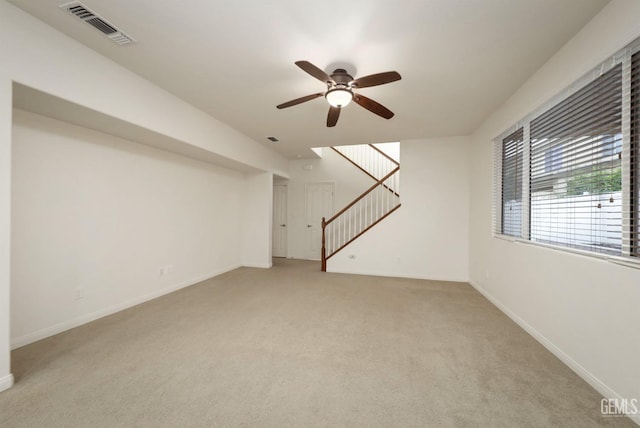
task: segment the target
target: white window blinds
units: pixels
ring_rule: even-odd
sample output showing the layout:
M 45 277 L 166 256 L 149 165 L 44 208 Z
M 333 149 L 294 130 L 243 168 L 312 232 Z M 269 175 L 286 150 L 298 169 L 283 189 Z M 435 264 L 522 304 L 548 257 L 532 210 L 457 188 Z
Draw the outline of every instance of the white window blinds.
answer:
M 502 211 L 501 218 L 500 233 L 512 236 L 521 237 L 522 233 L 522 190 L 523 168 L 523 129 L 522 127 L 502 140 L 502 187 L 501 203 Z
M 630 192 L 629 190 L 631 211 L 628 223 L 630 239 L 629 242 L 629 251 L 631 256 L 640 257 L 640 52 L 633 55 L 631 61 L 631 70 L 630 125 Z
M 544 113 L 532 120 L 530 124 L 531 161 L 530 166 L 530 240 L 609 254 L 621 254 L 622 230 L 622 189 L 621 166 L 622 140 L 622 76 L 620 63 L 612 69 Z

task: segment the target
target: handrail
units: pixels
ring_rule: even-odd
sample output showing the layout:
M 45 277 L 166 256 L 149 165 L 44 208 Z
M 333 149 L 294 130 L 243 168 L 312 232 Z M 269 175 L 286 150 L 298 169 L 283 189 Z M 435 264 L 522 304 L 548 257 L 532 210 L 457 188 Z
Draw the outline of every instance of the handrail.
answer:
M 371 147 L 389 160 L 396 165 L 399 166 L 399 162 L 392 158 L 377 147 L 376 146 L 372 144 L 367 144 Z
M 394 174 L 400 170 L 400 166 L 396 167 L 396 168 L 379 180 L 372 186 L 364 192 L 344 208 L 334 215 L 328 220 L 326 222 L 326 226 L 332 222 L 343 213 L 346 211 L 374 190 L 379 186 L 382 185 L 384 186 L 383 182 L 385 181 Z

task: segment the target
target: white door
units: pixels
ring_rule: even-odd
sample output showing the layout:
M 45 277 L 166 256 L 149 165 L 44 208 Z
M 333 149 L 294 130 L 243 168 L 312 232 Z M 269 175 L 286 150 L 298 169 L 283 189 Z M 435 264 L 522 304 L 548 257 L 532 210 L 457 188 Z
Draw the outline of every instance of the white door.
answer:
M 307 258 L 313 260 L 320 260 L 321 256 L 321 239 L 322 233 L 321 222 L 323 217 L 329 219 L 333 214 L 334 183 L 309 183 L 306 187 L 306 226 Z
M 284 185 L 274 185 L 273 192 L 273 244 L 272 253 L 273 257 L 286 257 L 287 247 L 287 226 L 286 222 L 287 218 L 287 187 Z

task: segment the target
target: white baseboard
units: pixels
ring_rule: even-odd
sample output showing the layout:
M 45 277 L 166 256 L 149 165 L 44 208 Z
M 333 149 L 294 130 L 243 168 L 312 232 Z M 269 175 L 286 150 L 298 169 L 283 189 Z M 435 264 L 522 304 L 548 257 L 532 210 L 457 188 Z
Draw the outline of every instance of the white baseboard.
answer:
M 614 398 L 621 400 L 624 398 L 600 380 L 558 347 L 499 300 L 492 295 L 479 284 L 473 281 L 469 281 L 471 285 L 494 305 L 552 353 L 590 385 L 606 398 Z M 640 414 L 629 415 L 629 418 L 640 426 Z
M 272 263 L 264 264 L 257 264 L 243 263 L 243 267 L 257 268 L 268 269 L 272 268 Z
M 0 392 L 4 391 L 12 387 L 14 383 L 14 378 L 12 374 L 8 374 L 0 379 Z
M 34 332 L 15 338 L 11 339 L 11 349 L 15 349 L 35 342 L 76 327 L 123 310 L 195 284 L 222 274 L 240 267 L 238 263 L 210 273 L 185 281 L 121 303 L 87 314 L 56 324 Z
M 375 276 L 399 278 L 416 279 L 451 282 L 459 282 L 468 283 L 468 278 L 458 277 L 447 277 L 449 278 L 425 275 L 420 275 L 408 273 L 407 274 L 403 273 L 382 271 L 367 271 L 355 269 L 335 269 L 327 266 L 327 272 L 334 273 Z

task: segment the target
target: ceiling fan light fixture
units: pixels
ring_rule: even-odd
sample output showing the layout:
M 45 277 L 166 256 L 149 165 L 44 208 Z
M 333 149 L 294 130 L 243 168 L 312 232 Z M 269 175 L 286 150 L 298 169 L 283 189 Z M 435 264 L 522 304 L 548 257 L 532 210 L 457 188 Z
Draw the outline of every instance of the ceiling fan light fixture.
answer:
M 401 79 L 400 74 L 394 71 L 373 74 L 355 79 L 344 69 L 338 68 L 330 75 L 308 61 L 296 61 L 295 64 L 305 72 L 320 81 L 327 86 L 325 91 L 297 98 L 275 106 L 279 109 L 291 107 L 324 96 L 330 105 L 326 123 L 327 127 L 334 127 L 337 123 L 342 108 L 346 106 L 352 101 L 367 110 L 385 119 L 390 119 L 394 116 L 393 112 L 377 102 L 360 94 L 355 94 L 353 90 L 391 83 Z
M 351 102 L 353 98 L 353 93 L 349 89 L 343 88 L 335 88 L 330 90 L 325 94 L 325 98 L 331 106 L 343 108 Z

